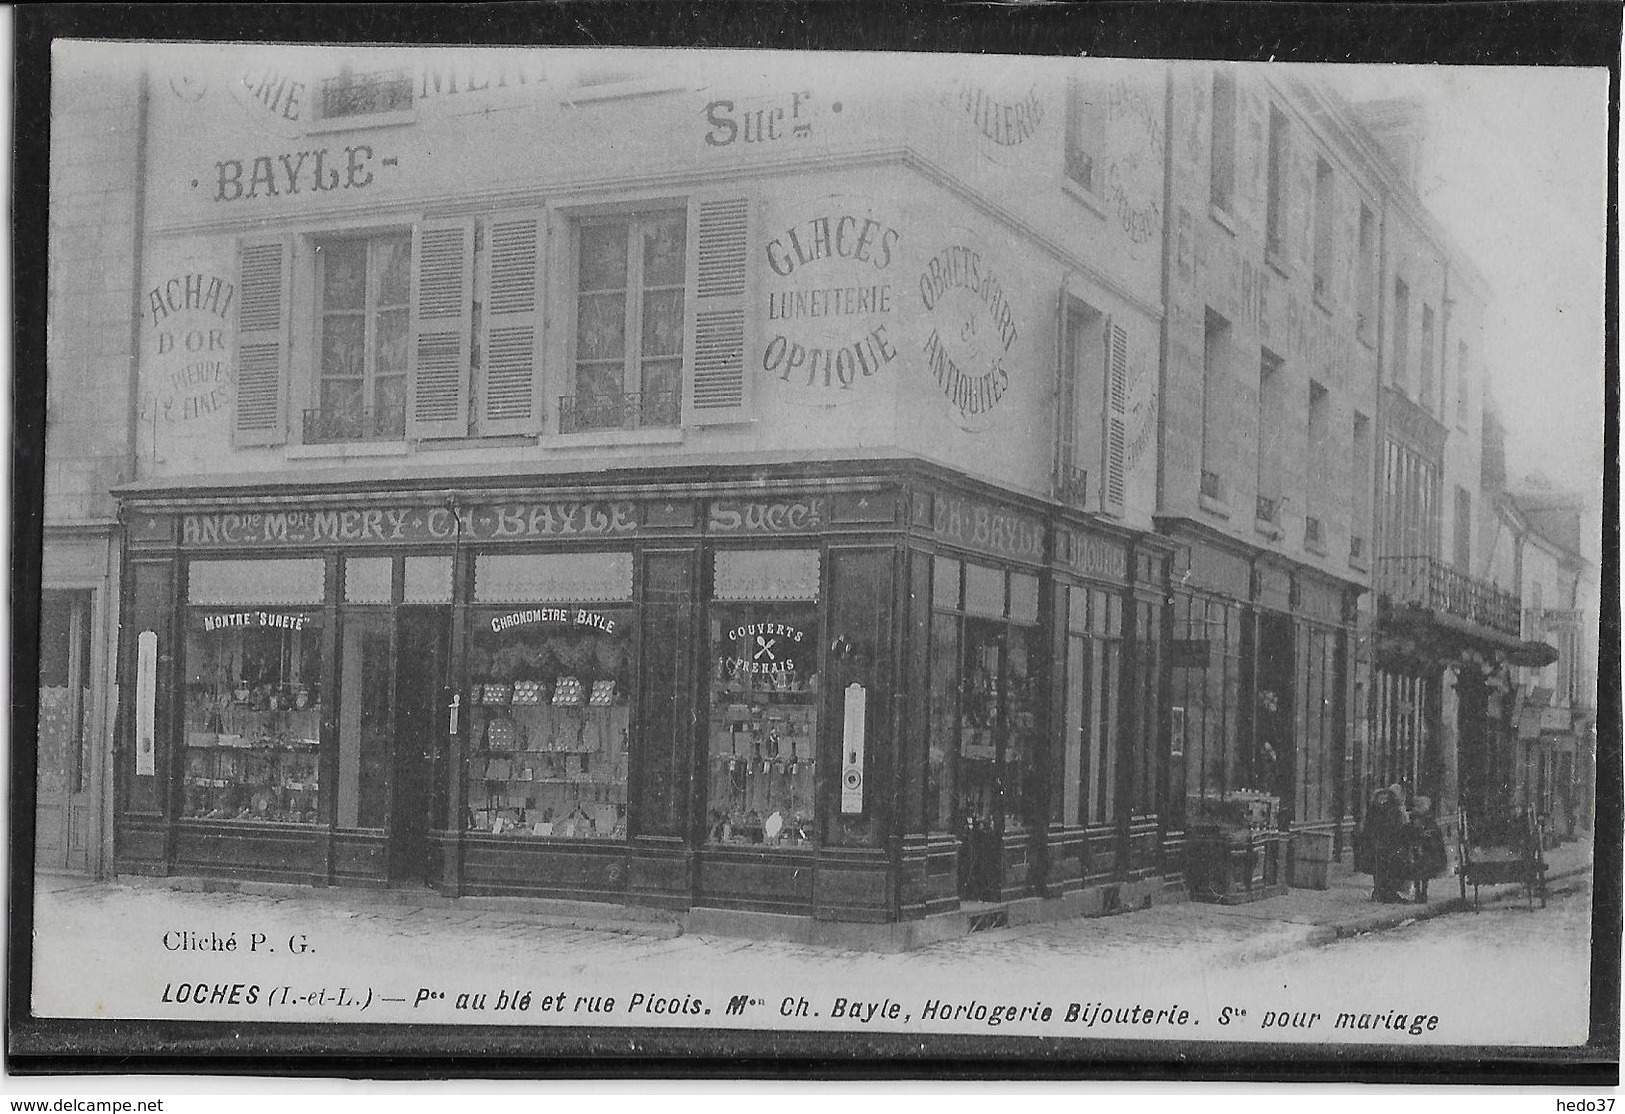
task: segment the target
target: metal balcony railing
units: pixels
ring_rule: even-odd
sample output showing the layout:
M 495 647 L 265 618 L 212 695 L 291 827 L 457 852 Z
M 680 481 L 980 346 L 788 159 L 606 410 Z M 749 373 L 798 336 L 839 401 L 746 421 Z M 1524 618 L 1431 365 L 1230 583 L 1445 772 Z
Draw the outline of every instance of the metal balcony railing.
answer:
M 1059 470 L 1055 485 L 1055 499 L 1068 506 L 1081 507 L 1087 506 L 1088 492 L 1088 470 L 1062 465 Z
M 344 408 L 332 410 L 308 409 L 303 411 L 303 443 L 318 444 L 353 441 L 402 440 L 405 436 L 405 406 L 371 408 Z
M 648 428 L 676 428 L 680 422 L 680 395 L 675 392 L 645 392 L 637 393 L 561 396 L 559 400 L 559 432 L 563 434 L 600 430 L 614 430 Z
M 1375 572 L 1377 594 L 1394 604 L 1410 604 L 1455 616 L 1515 638 L 1521 637 L 1520 596 L 1467 575 L 1450 565 L 1431 557 L 1420 556 L 1380 557 Z

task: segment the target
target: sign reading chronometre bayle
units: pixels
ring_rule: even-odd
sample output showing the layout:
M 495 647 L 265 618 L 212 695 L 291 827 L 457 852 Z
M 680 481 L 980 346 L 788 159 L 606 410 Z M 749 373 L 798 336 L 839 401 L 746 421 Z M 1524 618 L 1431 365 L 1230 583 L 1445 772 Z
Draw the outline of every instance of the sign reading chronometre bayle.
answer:
M 778 202 L 771 207 L 764 244 L 763 282 L 757 308 L 762 320 L 759 366 L 767 387 L 789 401 L 806 406 L 836 406 L 891 393 L 898 364 L 900 338 L 897 320 L 902 290 L 904 236 L 892 204 L 856 194 L 828 194 Z
M 1025 337 L 1015 274 L 977 232 L 964 228 L 949 228 L 929 240 L 911 279 L 908 311 L 912 327 L 908 342 L 908 363 L 918 370 L 909 389 L 935 394 L 946 407 L 950 421 L 970 433 L 985 430 L 1006 407 L 1006 398 L 1023 373 L 1019 365 Z

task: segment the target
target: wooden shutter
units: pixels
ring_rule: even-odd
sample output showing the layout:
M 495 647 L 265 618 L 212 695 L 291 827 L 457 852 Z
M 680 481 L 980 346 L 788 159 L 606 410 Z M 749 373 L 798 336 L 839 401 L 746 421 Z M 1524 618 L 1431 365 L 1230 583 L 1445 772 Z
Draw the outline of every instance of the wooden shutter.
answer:
M 540 394 L 543 300 L 545 292 L 546 220 L 542 210 L 523 210 L 496 214 L 486 223 L 484 296 L 477 390 L 479 429 L 482 434 L 534 434 L 540 431 L 542 408 Z
M 754 328 L 747 294 L 749 290 L 754 206 L 750 198 L 704 194 L 691 199 L 688 217 L 691 240 L 688 322 L 688 373 L 686 380 L 687 423 L 698 425 L 738 423 L 750 418 L 753 391 Z
M 287 411 L 289 367 L 290 278 L 293 249 L 291 237 L 242 241 L 240 248 L 235 397 L 233 427 L 234 443 L 239 446 L 283 444 L 287 439 Z
M 415 439 L 467 436 L 473 273 L 473 219 L 422 222 L 415 230 L 413 248 L 411 386 L 409 405 L 408 437 Z
M 1102 475 L 1100 484 L 1102 512 L 1121 515 L 1124 509 L 1126 477 L 1127 346 L 1126 332 L 1108 318 L 1105 330 L 1105 395 Z
M 1075 467 L 1076 445 L 1076 380 L 1069 343 L 1069 316 L 1070 302 L 1067 285 L 1064 278 L 1058 296 L 1056 323 L 1056 389 L 1054 395 L 1054 406 L 1056 419 L 1053 494 L 1065 498 L 1069 469 Z M 1068 89 L 1076 90 L 1075 80 Z

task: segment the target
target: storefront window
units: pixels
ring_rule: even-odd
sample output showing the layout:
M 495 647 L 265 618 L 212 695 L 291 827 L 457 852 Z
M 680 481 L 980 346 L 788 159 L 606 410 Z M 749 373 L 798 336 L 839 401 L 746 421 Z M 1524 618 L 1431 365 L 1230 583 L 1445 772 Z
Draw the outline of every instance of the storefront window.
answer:
M 627 834 L 627 761 L 630 718 L 630 642 L 631 608 L 556 602 L 474 609 L 469 644 L 468 828 L 498 836 L 625 839 Z
M 818 670 L 819 644 L 817 606 L 804 603 L 763 603 L 759 604 L 715 604 L 711 610 L 710 742 L 707 763 L 708 782 L 707 839 L 711 843 L 809 847 L 813 844 L 820 684 Z
M 192 607 L 187 617 L 184 755 L 182 816 L 197 818 L 314 824 L 319 818 L 319 762 L 323 696 L 320 687 L 322 663 L 322 616 L 318 610 L 266 606 L 236 608 Z

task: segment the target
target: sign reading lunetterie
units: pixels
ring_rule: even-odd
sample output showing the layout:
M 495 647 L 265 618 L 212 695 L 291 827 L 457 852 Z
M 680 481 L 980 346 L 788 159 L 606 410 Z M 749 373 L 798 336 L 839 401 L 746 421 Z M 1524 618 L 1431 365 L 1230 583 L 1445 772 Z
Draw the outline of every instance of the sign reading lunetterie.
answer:
M 987 504 L 959 497 L 938 494 L 933 497 L 932 528 L 936 538 L 954 545 L 992 555 L 1035 562 L 1043 560 L 1045 547 L 1045 527 L 1040 520 L 1020 513 L 999 509 Z
M 453 509 L 449 507 L 384 507 L 275 511 L 218 512 L 183 515 L 180 538 L 183 546 L 302 546 L 332 544 L 379 544 L 448 541 L 496 541 L 538 538 L 618 536 L 637 530 L 636 505 L 628 501 L 505 503 Z
M 893 287 L 902 236 L 893 217 L 881 206 L 854 195 L 831 195 L 790 201 L 775 208 L 773 229 L 764 245 L 766 292 L 760 363 L 763 372 L 791 401 L 827 407 L 868 396 L 867 386 L 888 371 L 899 354 L 894 315 L 899 297 Z

